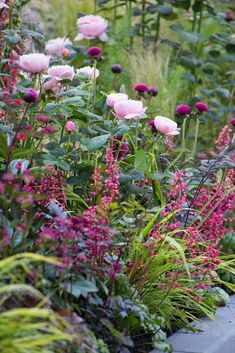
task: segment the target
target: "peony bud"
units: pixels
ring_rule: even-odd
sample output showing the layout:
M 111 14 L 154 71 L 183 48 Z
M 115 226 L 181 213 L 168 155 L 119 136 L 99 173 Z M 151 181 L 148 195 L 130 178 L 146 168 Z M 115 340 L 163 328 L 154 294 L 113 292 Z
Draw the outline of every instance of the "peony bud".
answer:
M 65 131 L 69 133 L 73 132 L 75 130 L 76 126 L 73 121 L 67 121 L 66 125 L 65 126 Z
M 23 97 L 24 101 L 28 103 L 36 103 L 38 100 L 39 96 L 39 92 L 32 88 L 28 88 Z

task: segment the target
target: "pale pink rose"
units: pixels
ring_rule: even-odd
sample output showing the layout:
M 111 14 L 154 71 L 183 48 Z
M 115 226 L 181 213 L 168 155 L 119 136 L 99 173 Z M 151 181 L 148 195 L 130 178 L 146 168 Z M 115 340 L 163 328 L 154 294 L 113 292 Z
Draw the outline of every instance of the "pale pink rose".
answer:
M 5 9 L 9 9 L 9 7 L 6 3 L 5 5 L 6 0 L 0 0 L 0 10 L 1 10 L 5 8 Z
M 96 78 L 98 78 L 99 74 L 99 70 L 94 68 L 94 67 L 87 66 L 76 70 L 77 74 L 83 74 L 87 75 L 90 80 L 92 80 Z
M 49 57 L 43 54 L 42 54 L 34 53 L 36 54 L 32 54 L 24 55 L 20 56 L 19 61 L 19 65 L 22 70 L 29 73 L 41 73 L 48 69 L 49 65 Z
M 65 131 L 69 133 L 73 132 L 75 130 L 76 126 L 74 122 L 72 121 L 67 121 L 66 125 L 65 126 Z
M 114 106 L 114 115 L 119 119 L 135 119 L 139 118 L 144 115 L 145 112 L 147 108 L 144 108 L 142 102 L 137 100 L 124 100 L 117 102 Z
M 114 108 L 114 106 L 117 102 L 122 101 L 126 101 L 128 100 L 128 96 L 126 94 L 122 93 L 112 93 L 108 95 L 106 101 L 107 105 L 111 107 L 112 108 Z
M 169 136 L 178 135 L 179 133 L 179 131 L 177 129 L 177 123 L 170 119 L 162 116 L 156 116 L 154 119 L 154 125 L 157 131 L 163 134 L 164 135 L 171 135 Z
M 75 76 L 75 72 L 73 67 L 68 65 L 57 65 L 55 66 L 51 66 L 48 70 L 48 76 L 55 80 L 60 81 L 64 79 L 73 80 L 74 76 Z
M 88 15 L 82 17 L 77 20 L 77 25 L 79 32 L 78 36 L 74 40 L 79 41 L 85 38 L 90 40 L 93 39 L 98 38 L 102 41 L 107 41 L 107 36 L 105 32 L 106 32 L 108 25 L 108 21 L 103 18 L 99 16 L 92 15 Z
M 71 45 L 72 45 L 72 42 L 67 38 L 55 38 L 57 39 L 52 39 L 47 42 L 45 48 L 46 53 L 47 53 L 52 56 L 61 55 L 63 54 L 63 50 L 64 50 L 66 46 Z

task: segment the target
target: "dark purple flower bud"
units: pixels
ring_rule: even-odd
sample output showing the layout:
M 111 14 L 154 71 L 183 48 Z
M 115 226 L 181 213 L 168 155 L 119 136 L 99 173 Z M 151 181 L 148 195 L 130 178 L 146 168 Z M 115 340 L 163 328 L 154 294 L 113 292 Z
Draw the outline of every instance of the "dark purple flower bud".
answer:
M 111 71 L 115 74 L 120 74 L 122 71 L 122 66 L 119 64 L 115 64 L 111 67 Z
M 128 142 L 124 142 L 121 147 L 118 157 L 119 160 L 123 160 L 129 151 L 129 144 Z
M 24 101 L 28 103 L 36 103 L 38 100 L 39 96 L 39 92 L 32 88 L 28 88 L 23 97 Z
M 182 105 L 178 105 L 176 108 L 176 114 L 180 116 L 183 116 L 189 114 L 191 111 L 191 109 L 189 105 L 185 104 L 180 104 Z
M 156 130 L 154 122 L 154 119 L 153 119 L 148 122 L 149 126 L 153 129 L 151 130 Z
M 195 105 L 195 107 L 198 111 L 202 113 L 204 112 L 208 112 L 209 109 L 208 105 L 204 104 L 206 103 L 201 102 L 197 102 Z
M 137 84 L 133 87 L 135 91 L 137 91 L 139 93 L 143 93 L 148 91 L 149 90 L 149 86 L 147 84 L 143 83 L 139 83 Z
M 149 87 L 148 91 L 149 95 L 153 96 L 153 97 L 158 95 L 158 87 L 154 86 L 150 86 L 152 87 Z
M 229 123 L 235 127 L 235 117 L 231 118 L 229 122 L 231 122 Z
M 227 10 L 225 14 L 225 19 L 228 23 L 229 22 L 233 21 L 233 17 L 234 18 L 232 10 Z
M 88 49 L 86 53 L 88 56 L 94 59 L 98 59 L 102 54 L 102 50 L 98 47 L 92 47 Z

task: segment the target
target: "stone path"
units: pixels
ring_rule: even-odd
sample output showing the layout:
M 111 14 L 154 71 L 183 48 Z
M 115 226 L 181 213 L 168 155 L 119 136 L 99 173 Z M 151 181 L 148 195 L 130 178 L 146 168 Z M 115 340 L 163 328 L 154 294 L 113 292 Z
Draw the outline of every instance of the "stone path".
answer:
M 218 321 L 213 321 L 208 318 L 204 318 L 202 323 L 194 322 L 193 326 L 203 331 L 199 333 L 193 333 L 181 330 L 169 337 L 168 341 L 172 344 L 174 353 L 235 353 L 235 295 L 233 295 L 230 302 L 227 306 L 219 308 L 218 309 L 215 315 Z M 152 353 L 159 353 L 155 349 Z

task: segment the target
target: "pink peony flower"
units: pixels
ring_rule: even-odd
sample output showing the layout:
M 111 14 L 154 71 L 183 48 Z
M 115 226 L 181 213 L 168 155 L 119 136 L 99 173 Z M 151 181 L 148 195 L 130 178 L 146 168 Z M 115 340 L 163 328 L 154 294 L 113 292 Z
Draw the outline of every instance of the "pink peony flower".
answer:
M 9 6 L 6 4 L 5 3 L 6 0 L 0 0 L 0 10 L 5 9 L 9 9 Z
M 178 105 L 176 108 L 176 114 L 180 116 L 183 116 L 189 114 L 191 111 L 191 109 L 189 105 L 185 104 L 180 104 L 182 105 Z
M 154 120 L 154 125 L 157 131 L 165 135 L 171 136 L 179 134 L 179 131 L 177 131 L 177 123 L 172 120 L 162 116 L 156 116 Z
M 79 69 L 77 69 L 77 74 L 83 74 L 87 75 L 90 80 L 92 80 L 96 78 L 98 78 L 99 74 L 99 70 L 94 68 L 94 67 L 87 66 Z
M 65 131 L 69 133 L 73 132 L 75 130 L 76 126 L 74 122 L 72 121 L 67 121 L 66 125 L 65 126 Z
M 67 38 L 57 38 L 55 39 L 49 40 L 46 44 L 45 49 L 46 53 L 47 53 L 52 56 L 61 55 L 63 55 L 63 52 L 66 46 L 68 45 L 72 45 L 72 42 Z
M 54 88 L 58 88 L 59 86 L 60 81 L 67 79 L 68 80 L 73 80 L 74 76 L 75 76 L 75 72 L 73 67 L 68 65 L 60 65 L 56 66 L 53 66 L 48 69 L 48 76 L 45 78 L 51 78 L 45 82 L 44 81 L 43 88 L 45 90 L 50 90 Z
M 209 109 L 208 105 L 204 104 L 206 103 L 201 102 L 197 102 L 195 105 L 195 107 L 198 111 L 202 113 L 204 112 L 208 112 Z
M 43 54 L 33 53 L 35 54 L 22 55 L 19 59 L 19 65 L 22 70 L 29 73 L 41 73 L 48 69 L 49 65 L 49 57 Z
M 79 32 L 79 33 L 75 39 L 77 41 L 79 41 L 85 38 L 90 40 L 93 39 L 98 38 L 102 41 L 107 41 L 107 36 L 105 32 L 106 32 L 108 25 L 108 21 L 103 18 L 99 16 L 92 15 L 88 15 L 82 17 L 77 20 L 77 25 Z
M 112 93 L 107 96 L 106 102 L 108 106 L 114 108 L 114 106 L 117 102 L 122 101 L 126 101 L 128 100 L 128 96 L 126 94 L 122 93 Z
M 117 102 L 114 106 L 114 115 L 119 119 L 135 119 L 140 117 L 143 116 L 147 108 L 144 108 L 142 102 L 137 100 L 124 100 Z
M 75 72 L 73 67 L 68 65 L 56 65 L 58 66 L 53 66 L 48 69 L 48 76 L 58 81 L 60 81 L 64 79 L 73 80 L 74 76 L 75 76 Z

